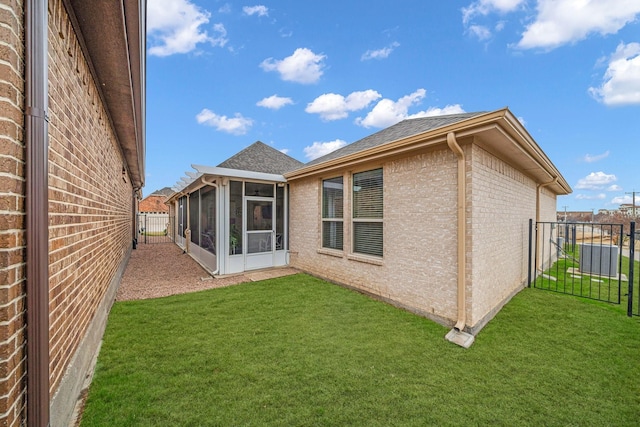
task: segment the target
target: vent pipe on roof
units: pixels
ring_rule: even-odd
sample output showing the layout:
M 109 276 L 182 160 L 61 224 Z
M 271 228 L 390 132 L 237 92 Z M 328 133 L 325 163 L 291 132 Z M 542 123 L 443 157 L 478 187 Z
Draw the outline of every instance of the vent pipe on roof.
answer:
M 466 325 L 466 217 L 466 161 L 464 153 L 457 141 L 454 132 L 447 133 L 447 143 L 449 147 L 457 157 L 457 321 L 453 329 L 446 335 L 446 339 L 467 349 L 474 341 L 474 336 L 468 333 L 464 332 Z
M 47 44 L 48 22 L 48 0 L 29 0 L 24 3 L 25 7 L 24 23 L 25 45 L 25 114 L 24 118 L 26 157 L 26 197 L 25 201 L 26 219 L 26 350 L 27 354 L 26 425 L 30 427 L 44 427 L 49 425 L 50 419 L 49 374 L 49 323 L 48 200 L 48 120 L 47 116 L 48 78 Z

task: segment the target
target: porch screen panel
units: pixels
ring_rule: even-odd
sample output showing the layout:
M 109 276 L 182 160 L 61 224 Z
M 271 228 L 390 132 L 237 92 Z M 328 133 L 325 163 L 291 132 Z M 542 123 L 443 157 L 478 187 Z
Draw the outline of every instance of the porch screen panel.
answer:
M 213 187 L 205 187 L 200 190 L 201 194 L 200 203 L 201 218 L 200 231 L 200 246 L 204 249 L 214 254 L 216 253 L 216 249 L 215 245 L 216 239 L 216 189 Z
M 230 181 L 230 188 L 229 219 L 229 254 L 232 255 L 242 254 L 243 252 L 242 226 L 243 222 L 243 183 L 238 181 Z
M 183 196 L 179 198 L 178 205 L 178 232 L 180 236 L 184 238 L 185 234 L 184 232 L 186 228 L 186 211 L 187 197 Z
M 285 232 L 284 234 L 285 226 L 285 211 L 284 198 L 285 190 L 284 186 L 276 186 L 276 221 L 275 225 L 276 231 L 276 250 L 281 250 L 285 249 Z
M 200 205 L 199 201 L 200 197 L 200 192 L 197 190 L 189 195 L 189 227 L 191 231 L 191 242 L 197 245 L 200 245 L 200 228 L 199 219 Z
M 383 253 L 383 171 L 382 168 L 354 174 L 353 177 L 353 215 L 352 219 L 353 227 L 353 252 L 368 255 L 382 257 Z
M 323 180 L 322 207 L 322 247 L 326 248 L 343 250 L 343 193 L 343 177 L 330 178 L 332 179 Z

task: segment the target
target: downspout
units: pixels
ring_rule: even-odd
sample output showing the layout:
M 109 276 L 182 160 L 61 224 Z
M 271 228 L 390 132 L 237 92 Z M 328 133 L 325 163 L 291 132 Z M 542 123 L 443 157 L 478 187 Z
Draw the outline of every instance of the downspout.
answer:
M 27 386 L 26 391 L 27 413 L 27 427 L 47 427 L 50 422 L 49 369 L 49 323 L 48 200 L 48 65 L 47 57 L 48 9 L 48 0 L 26 0 L 25 5 L 24 31 L 25 35 L 25 134 L 26 160 L 26 198 L 25 202 L 26 218 L 26 304 Z
M 457 262 L 457 322 L 453 328 L 459 332 L 463 332 L 466 324 L 466 285 L 465 281 L 466 253 L 466 171 L 465 156 L 463 151 L 457 142 L 454 132 L 447 133 L 447 144 L 457 157 Z

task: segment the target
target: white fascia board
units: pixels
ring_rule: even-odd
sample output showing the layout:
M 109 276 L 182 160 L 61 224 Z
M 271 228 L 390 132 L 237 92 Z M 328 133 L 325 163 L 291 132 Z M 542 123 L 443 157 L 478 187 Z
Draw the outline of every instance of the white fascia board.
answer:
M 236 178 L 254 180 L 278 182 L 287 182 L 286 178 L 283 175 L 241 170 L 225 168 L 205 166 L 201 165 L 191 165 L 195 170 L 202 174 L 217 176 Z

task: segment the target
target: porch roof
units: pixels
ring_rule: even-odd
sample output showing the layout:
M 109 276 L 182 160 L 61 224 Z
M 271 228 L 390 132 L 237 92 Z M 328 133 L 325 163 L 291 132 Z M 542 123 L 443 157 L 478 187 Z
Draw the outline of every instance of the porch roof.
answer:
M 222 177 L 273 182 L 286 182 L 283 173 L 302 167 L 303 163 L 259 141 L 257 141 L 221 163 L 217 166 L 191 165 L 196 172 L 186 172 L 186 177 L 181 178 L 172 189 L 175 193 L 169 196 L 168 201 L 174 198 L 176 194 L 186 191 L 191 191 L 199 186 L 206 185 L 218 177 Z
M 192 164 L 191 166 L 197 172 L 186 172 L 187 177 L 183 177 L 171 189 L 175 192 L 168 197 L 167 201 L 171 200 L 182 193 L 192 191 L 204 185 L 212 184 L 212 180 L 220 178 L 231 178 L 253 180 L 257 181 L 282 182 L 286 182 L 286 178 L 280 174 L 269 173 L 209 166 Z

